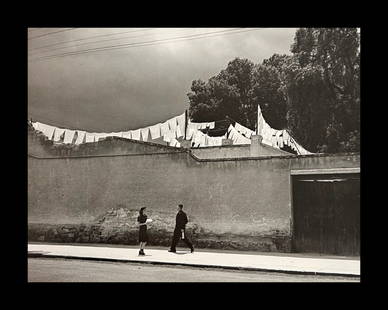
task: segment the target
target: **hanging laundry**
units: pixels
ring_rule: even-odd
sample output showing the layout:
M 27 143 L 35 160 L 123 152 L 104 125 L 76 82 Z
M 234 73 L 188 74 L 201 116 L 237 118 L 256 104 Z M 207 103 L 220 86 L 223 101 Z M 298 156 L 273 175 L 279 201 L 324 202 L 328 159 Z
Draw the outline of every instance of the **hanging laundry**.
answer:
M 149 129 L 149 127 L 144 128 L 140 129 L 142 140 L 143 141 L 148 141 Z
M 76 145 L 84 143 L 86 132 L 84 131 L 77 130 L 77 138 L 75 142 L 75 144 L 78 144 Z
M 175 131 L 177 127 L 177 121 L 176 117 L 173 118 L 167 121 L 169 125 L 170 129 L 171 130 Z
M 151 139 L 155 139 L 160 138 L 161 134 L 161 130 L 160 128 L 161 124 L 159 123 L 155 125 L 149 127 L 150 131 Z
M 170 143 L 170 147 L 171 146 L 175 147 L 178 142 L 175 138 L 173 138 Z
M 112 133 L 108 133 L 107 136 L 108 137 L 122 137 L 123 133 L 124 132 L 110 132 Z
M 193 142 L 197 145 L 199 145 L 201 142 L 203 133 L 199 131 L 194 131 L 194 135 L 195 135 L 193 138 Z
M 193 123 L 189 122 L 187 128 L 193 130 L 198 130 L 198 127 L 196 123 Z
M 50 140 L 52 140 L 54 135 L 55 127 L 53 126 L 48 125 L 41 123 L 39 123 L 39 130 Z
M 33 122 L 32 125 L 35 130 L 40 131 L 40 125 L 39 127 L 40 123 L 38 122 Z
M 243 134 L 249 138 L 251 137 L 251 136 L 254 132 L 250 129 L 236 122 L 235 124 L 235 128 L 239 133 Z
M 184 135 L 185 129 L 185 113 L 183 113 L 175 118 L 177 118 L 177 121 L 179 128 L 180 126 L 180 130 L 182 134 L 183 135 Z
M 214 141 L 213 137 L 208 137 L 207 140 L 207 146 L 210 146 L 208 147 L 213 146 L 214 146 Z
M 73 140 L 75 134 L 75 130 L 71 130 L 67 129 L 66 128 L 63 142 L 67 144 L 71 144 Z
M 191 140 L 193 136 L 194 130 L 192 128 L 188 128 L 187 131 L 186 136 L 186 140 Z
M 131 130 L 131 137 L 133 140 L 137 140 L 140 141 L 140 129 L 136 129 L 138 130 Z
M 55 142 L 60 142 L 61 139 L 63 134 L 64 134 L 65 130 L 66 129 L 59 128 L 55 128 L 54 139 Z
M 93 133 L 95 137 L 95 142 L 97 142 L 102 140 L 108 136 L 108 134 L 106 133 Z
M 228 139 L 232 139 L 233 140 L 235 134 L 235 130 L 233 126 L 233 125 L 230 124 L 228 128 L 228 136 L 227 134 Z
M 127 139 L 131 139 L 131 131 L 126 131 L 125 133 L 124 131 L 122 137 Z
M 177 126 L 176 129 L 176 137 L 178 138 L 183 136 L 182 132 L 181 131 L 180 126 Z
M 214 121 L 212 122 L 207 123 L 207 127 L 210 129 L 214 129 L 215 127 L 215 122 Z
M 167 131 L 163 137 L 163 140 L 166 142 L 171 142 L 174 138 L 175 140 L 175 132 L 171 130 Z
M 188 127 L 195 129 L 205 129 L 207 128 L 207 124 L 209 123 L 205 122 L 201 123 L 189 122 Z
M 245 133 L 245 130 L 243 129 L 244 127 L 237 122 L 236 121 L 234 128 L 241 133 Z
M 86 132 L 85 135 L 85 143 L 90 143 L 95 142 L 95 138 L 94 134 Z
M 206 146 L 206 136 L 207 135 L 203 134 L 199 136 L 202 137 L 200 139 L 200 143 L 199 141 L 200 145 L 201 146 Z
M 245 137 L 240 133 L 231 125 L 230 129 L 229 138 L 233 140 L 233 144 L 250 144 L 251 142 L 251 140 Z
M 170 130 L 169 125 L 167 120 L 166 122 L 162 123 L 160 127 L 161 131 L 161 136 L 165 136 L 166 133 Z

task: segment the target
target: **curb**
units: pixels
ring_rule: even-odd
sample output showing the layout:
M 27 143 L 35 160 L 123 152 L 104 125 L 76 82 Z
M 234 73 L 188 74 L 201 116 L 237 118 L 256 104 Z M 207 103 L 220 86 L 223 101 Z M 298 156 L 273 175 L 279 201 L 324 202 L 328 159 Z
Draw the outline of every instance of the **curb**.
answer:
M 131 259 L 131 260 L 126 259 L 104 258 L 88 257 L 84 257 L 65 255 L 50 254 L 34 253 L 29 252 L 27 257 L 34 258 L 53 258 L 74 259 L 92 261 L 120 262 L 125 263 L 139 263 L 153 265 L 158 265 L 181 266 L 199 268 L 211 268 L 229 270 L 257 271 L 262 272 L 270 272 L 288 274 L 314 275 L 325 276 L 337 276 L 353 278 L 360 278 L 360 275 L 350 274 L 334 273 L 303 271 L 283 270 L 262 268 L 246 267 L 219 266 L 200 264 L 180 263 L 160 262 L 148 261 Z

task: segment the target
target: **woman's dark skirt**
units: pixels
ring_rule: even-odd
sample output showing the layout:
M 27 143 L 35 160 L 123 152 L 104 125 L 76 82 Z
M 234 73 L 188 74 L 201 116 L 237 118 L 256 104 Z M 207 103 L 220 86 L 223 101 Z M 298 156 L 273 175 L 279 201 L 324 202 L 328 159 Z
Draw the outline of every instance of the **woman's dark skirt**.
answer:
M 145 225 L 141 225 L 143 226 L 140 226 L 139 233 L 139 242 L 148 242 L 148 240 L 147 227 Z

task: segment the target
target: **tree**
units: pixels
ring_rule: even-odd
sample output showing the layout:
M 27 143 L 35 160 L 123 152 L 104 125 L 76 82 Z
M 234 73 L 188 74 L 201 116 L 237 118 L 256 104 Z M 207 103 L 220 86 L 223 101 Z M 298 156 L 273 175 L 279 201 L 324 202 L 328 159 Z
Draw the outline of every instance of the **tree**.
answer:
M 207 82 L 199 80 L 193 81 L 188 97 L 190 102 L 189 116 L 195 121 L 210 121 L 224 119 L 228 116 L 251 129 L 255 129 L 257 105 L 260 105 L 264 116 L 270 126 L 277 129 L 289 129 L 298 142 L 311 152 L 330 152 L 359 151 L 360 123 L 360 54 L 359 49 L 360 39 L 356 28 L 302 28 L 297 30 L 291 48 L 292 55 L 282 55 L 276 54 L 256 65 L 246 59 L 237 58 L 228 63 L 227 67 Z
M 294 58 L 293 69 L 288 65 L 286 78 L 288 97 L 288 108 L 290 112 L 289 124 L 302 142 L 310 144 L 314 151 L 336 152 L 343 151 L 354 151 L 359 150 L 359 144 L 350 142 L 355 141 L 355 137 L 359 136 L 360 124 L 359 61 L 359 35 L 356 28 L 302 28 L 297 31 L 291 48 Z M 322 115 L 320 121 L 304 128 L 313 136 L 320 137 L 316 142 L 310 141 L 301 133 L 303 129 L 298 127 L 304 121 L 296 122 L 295 119 L 307 117 L 302 113 L 305 105 L 312 105 L 306 100 L 311 100 L 322 105 L 320 111 Z M 314 74 L 316 83 L 320 79 L 319 87 L 317 83 L 311 90 L 301 85 L 307 72 L 309 77 L 314 72 L 320 72 L 319 76 Z M 295 92 L 295 87 L 300 90 Z
M 256 117 L 255 112 L 257 109 L 257 105 L 260 105 L 263 115 L 266 120 L 273 128 L 280 129 L 286 128 L 287 124 L 286 119 L 286 98 L 280 72 L 278 68 L 268 63 L 264 66 L 264 62 L 262 65 L 256 65 L 252 73 L 252 86 L 250 91 L 251 109 L 250 114 L 254 117 Z
M 196 80 L 192 82 L 191 91 L 187 94 L 190 102 L 189 116 L 194 121 L 210 121 L 224 119 L 229 116 L 237 121 L 250 126 L 254 125 L 249 117 L 249 110 L 250 102 L 248 94 L 251 88 L 251 76 L 254 65 L 250 60 L 237 58 L 228 63 L 227 68 L 221 71 L 218 75 L 213 77 L 206 83 L 200 80 Z

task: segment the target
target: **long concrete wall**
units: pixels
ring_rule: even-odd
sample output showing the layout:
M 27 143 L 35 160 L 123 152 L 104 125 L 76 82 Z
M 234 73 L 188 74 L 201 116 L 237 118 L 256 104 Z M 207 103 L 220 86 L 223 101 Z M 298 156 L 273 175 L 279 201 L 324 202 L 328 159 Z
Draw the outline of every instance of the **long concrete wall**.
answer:
M 131 211 L 147 205 L 149 213 L 168 218 L 166 230 L 172 230 L 176 205 L 182 202 L 192 224 L 196 224 L 203 236 L 211 236 L 215 239 L 228 235 L 222 242 L 226 245 L 231 235 L 238 236 L 235 243 L 250 249 L 288 251 L 291 235 L 291 169 L 308 169 L 314 167 L 353 167 L 359 165 L 359 156 L 322 156 L 318 157 L 270 156 L 262 158 L 231 159 L 236 152 L 236 148 L 232 148 L 231 156 L 225 155 L 225 149 L 221 150 L 223 159 L 206 159 L 203 152 L 200 159 L 185 150 L 115 139 L 73 149 L 54 145 L 30 131 L 29 137 L 28 178 L 28 219 L 30 224 L 73 224 L 90 223 L 109 210 L 123 208 Z

